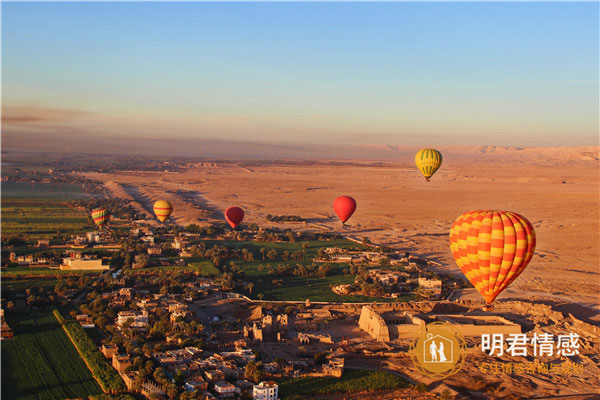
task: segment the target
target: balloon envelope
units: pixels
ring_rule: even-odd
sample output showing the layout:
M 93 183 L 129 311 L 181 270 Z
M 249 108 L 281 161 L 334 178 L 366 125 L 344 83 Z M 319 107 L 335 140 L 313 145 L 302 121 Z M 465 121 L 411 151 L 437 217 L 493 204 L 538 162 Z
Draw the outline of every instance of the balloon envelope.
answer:
M 242 221 L 244 217 L 244 212 L 241 208 L 237 207 L 230 207 L 226 209 L 224 214 L 227 221 L 230 226 L 235 229 Z
M 357 206 L 356 202 L 352 197 L 348 196 L 340 196 L 335 199 L 333 203 L 333 207 L 335 212 L 342 222 L 345 223 L 352 215 L 355 211 Z
M 109 220 L 110 219 L 110 215 L 106 209 L 104 208 L 97 208 L 92 210 L 91 214 L 92 218 L 96 224 L 100 228 L 104 227 Z
M 173 211 L 173 207 L 171 203 L 164 200 L 160 200 L 154 203 L 153 210 L 155 214 L 157 219 L 163 223 L 170 217 Z
M 525 217 L 513 212 L 489 210 L 469 211 L 458 217 L 452 226 L 450 234 L 450 247 L 457 264 L 468 279 L 489 304 L 522 273 L 530 261 L 534 253 L 536 242 L 536 236 L 532 225 Z
M 421 149 L 415 156 L 415 161 L 416 165 L 421 171 L 425 177 L 428 182 L 429 179 L 440 167 L 442 163 L 442 157 L 441 153 L 437 150 L 433 149 Z

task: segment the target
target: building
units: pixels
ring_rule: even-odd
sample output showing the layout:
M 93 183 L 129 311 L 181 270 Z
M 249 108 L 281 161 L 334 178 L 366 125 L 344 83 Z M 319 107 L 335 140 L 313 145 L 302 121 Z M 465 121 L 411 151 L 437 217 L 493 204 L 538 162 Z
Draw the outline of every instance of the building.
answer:
M 219 381 L 225 379 L 225 374 L 220 370 L 208 370 L 204 372 L 206 377 L 209 382 Z
M 273 381 L 263 381 L 253 387 L 253 400 L 278 400 L 278 385 Z
M 440 315 L 422 314 L 414 315 L 408 312 L 391 311 L 377 311 L 371 306 L 363 306 L 359 320 L 359 327 L 377 341 L 386 342 L 397 340 L 415 338 L 427 324 L 434 322 L 443 322 L 450 325 L 459 335 L 475 337 L 487 334 L 500 333 L 504 334 L 521 333 L 521 326 L 511 322 L 499 316 L 487 315 L 462 315 L 458 314 L 446 315 Z
M 5 319 L 4 314 L 4 309 L 0 309 L 0 337 L 2 340 L 5 339 L 12 338 L 14 334 L 13 331 L 8 325 Z
M 128 311 L 122 311 L 118 313 L 116 323 L 119 328 L 128 321 L 132 321 L 130 327 L 137 328 L 142 328 L 147 327 L 148 323 L 148 314 L 144 309 L 140 312 Z
M 442 280 L 433 279 L 419 278 L 418 281 L 419 288 L 434 296 L 440 296 L 442 288 Z
M 152 246 L 147 249 L 147 253 L 150 255 L 161 255 L 162 253 L 162 248 L 159 246 Z
M 322 369 L 323 367 L 323 373 L 336 377 L 340 377 L 343 375 L 345 362 L 343 358 L 331 358 L 327 364 L 323 364 Z
M 127 367 L 131 366 L 132 365 L 131 360 L 128 354 L 123 355 L 115 354 L 114 354 L 112 358 L 112 365 L 119 373 L 120 374 L 124 374 Z
M 101 239 L 101 237 L 100 232 L 95 231 L 93 232 L 87 232 L 86 235 L 87 242 L 91 244 L 92 243 L 99 243 Z
M 184 387 L 187 391 L 202 390 L 207 390 L 208 388 L 208 382 L 207 382 L 203 379 L 201 375 L 194 375 L 185 380 Z
M 106 270 L 111 269 L 109 265 L 102 265 L 102 259 L 90 259 L 68 258 L 64 258 L 63 263 L 60 267 L 60 270 Z
M 376 312 L 371 306 L 363 306 L 359 320 L 359 327 L 377 341 L 387 342 L 397 339 L 409 339 L 417 336 L 424 323 L 422 319 L 415 317 L 408 313 L 402 312 L 397 313 L 392 311 L 385 313 Z
M 86 314 L 81 314 L 76 316 L 76 319 L 80 324 L 83 328 L 93 328 L 96 326 L 95 325 L 92 318 Z
M 100 349 L 106 358 L 112 358 L 116 354 L 118 354 L 118 346 L 110 344 L 103 344 Z
M 214 384 L 214 391 L 217 395 L 217 396 L 221 398 L 226 397 L 232 397 L 235 395 L 236 391 L 236 387 L 232 384 L 228 382 L 224 381 L 219 381 Z

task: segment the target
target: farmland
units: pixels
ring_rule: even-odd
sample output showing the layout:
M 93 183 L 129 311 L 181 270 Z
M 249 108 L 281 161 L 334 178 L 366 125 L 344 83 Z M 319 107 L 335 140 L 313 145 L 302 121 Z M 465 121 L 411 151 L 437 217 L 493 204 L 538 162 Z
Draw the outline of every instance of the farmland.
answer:
M 2 198 L 2 237 L 7 238 L 23 235 L 27 235 L 27 240 L 52 239 L 59 233 L 81 233 L 90 228 L 88 216 L 86 212 L 68 206 L 66 202 L 53 199 L 31 198 Z
M 14 331 L 15 337 L 3 342 L 1 348 L 3 377 L 2 398 L 7 399 L 30 400 L 48 400 L 83 397 L 102 393 L 101 389 L 91 375 L 85 364 L 55 318 L 49 310 L 35 310 L 25 313 L 10 313 L 6 315 L 8 323 Z
M 52 199 L 73 200 L 89 196 L 82 191 L 80 186 L 75 184 L 55 183 L 42 183 L 10 182 L 2 182 L 1 186 L 3 195 L 3 197 L 18 198 L 29 198 Z

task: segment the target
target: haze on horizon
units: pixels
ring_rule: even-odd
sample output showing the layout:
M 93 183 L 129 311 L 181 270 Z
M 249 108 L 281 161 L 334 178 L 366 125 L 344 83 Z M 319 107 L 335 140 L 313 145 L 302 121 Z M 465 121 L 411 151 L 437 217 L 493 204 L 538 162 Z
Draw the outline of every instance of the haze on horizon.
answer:
M 4 134 L 145 137 L 176 137 L 293 143 L 406 144 L 533 146 L 575 146 L 598 145 L 598 2 L 562 3 L 203 3 L 134 2 L 130 3 L 2 2 L 2 130 Z

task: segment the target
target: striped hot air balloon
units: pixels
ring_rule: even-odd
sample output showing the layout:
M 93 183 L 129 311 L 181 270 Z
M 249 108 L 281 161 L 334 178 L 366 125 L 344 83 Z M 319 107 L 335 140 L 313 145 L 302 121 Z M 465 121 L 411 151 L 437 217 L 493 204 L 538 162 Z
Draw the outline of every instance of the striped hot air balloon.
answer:
M 173 211 L 173 207 L 171 203 L 167 201 L 163 200 L 158 200 L 160 201 L 155 202 L 153 208 L 155 214 L 158 220 L 164 223 L 171 215 Z
M 353 197 L 347 196 L 340 196 L 335 199 L 333 203 L 333 207 L 335 212 L 341 220 L 343 224 L 352 216 L 355 211 L 357 206 L 356 202 Z
M 110 219 L 110 215 L 108 211 L 104 208 L 97 208 L 92 210 L 91 214 L 92 218 L 95 223 L 99 228 L 103 228 L 109 220 Z
M 480 210 L 467 212 L 457 218 L 452 226 L 450 234 L 450 247 L 457 264 L 468 279 L 483 297 L 487 304 L 492 304 L 496 297 L 520 275 L 529 263 L 534 253 L 536 242 L 536 238 L 533 226 L 527 219 L 516 213 L 507 211 Z
M 441 153 L 437 150 L 433 149 L 421 149 L 415 156 L 415 161 L 416 165 L 421 171 L 425 177 L 427 182 L 429 182 L 431 177 L 440 167 L 442 163 L 442 157 Z

